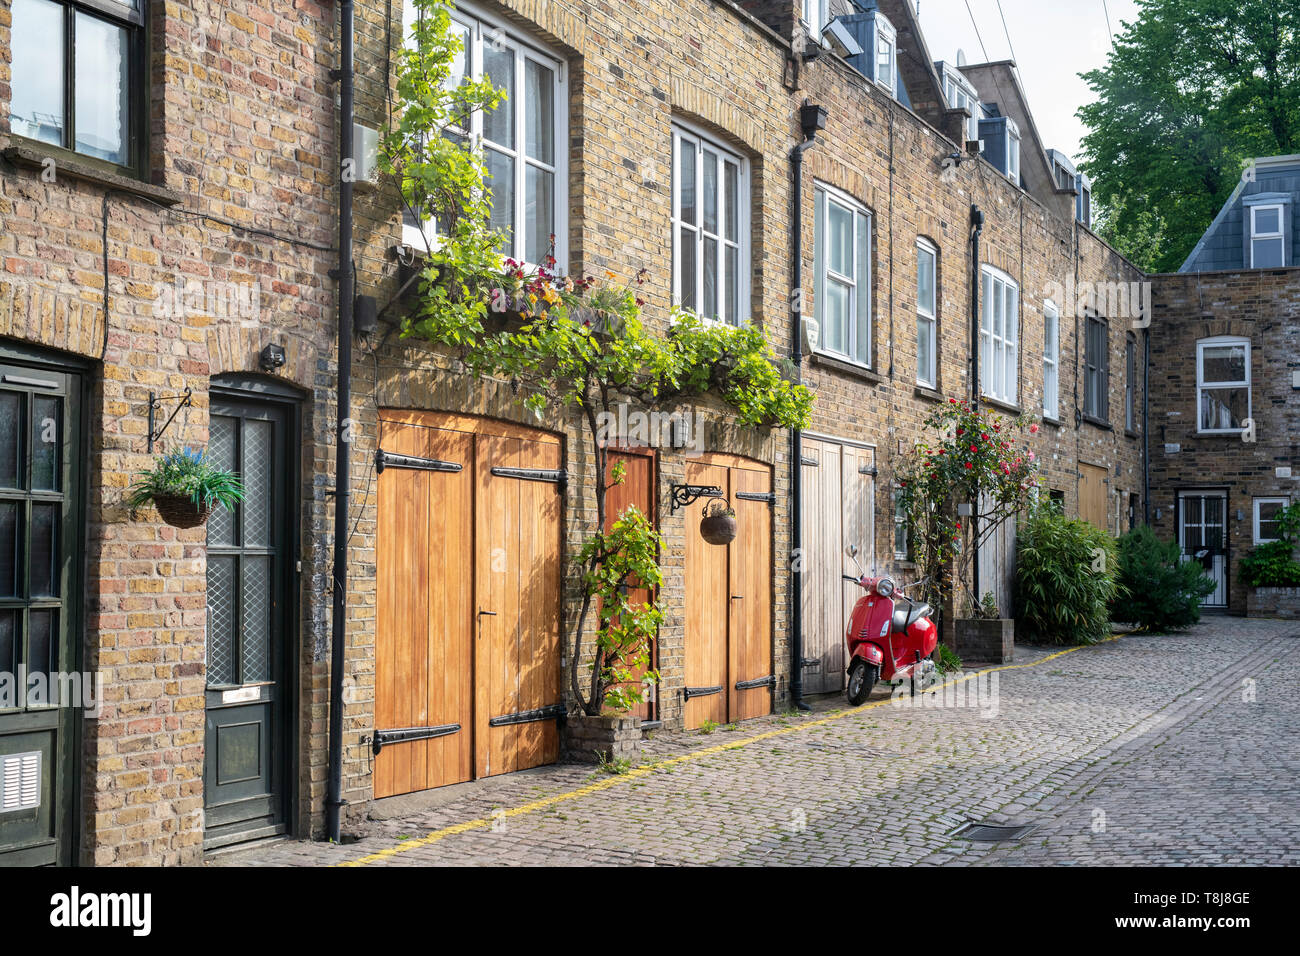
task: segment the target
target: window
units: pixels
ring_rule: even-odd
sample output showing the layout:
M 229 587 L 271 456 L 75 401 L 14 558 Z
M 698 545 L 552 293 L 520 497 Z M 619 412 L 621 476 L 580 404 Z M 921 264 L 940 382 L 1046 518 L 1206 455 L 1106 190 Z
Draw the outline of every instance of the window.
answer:
M 917 383 L 933 388 L 937 386 L 937 248 L 925 239 L 918 239 L 917 246 L 918 269 L 917 274 Z
M 1282 539 L 1279 525 L 1279 513 L 1290 504 L 1288 499 L 1280 497 L 1270 497 L 1268 498 L 1254 498 L 1253 503 L 1253 530 L 1254 544 L 1258 545 Z
M 981 389 L 985 396 L 1011 404 L 1015 403 L 1018 390 L 1018 286 L 1008 275 L 990 266 L 984 266 L 982 270 L 983 288 L 983 304 L 980 333 L 981 347 Z
M 505 91 L 506 97 L 494 111 L 474 111 L 466 128 L 446 132 L 450 138 L 479 143 L 492 195 L 491 223 L 503 236 L 501 255 L 536 265 L 550 252 L 552 235 L 556 236 L 554 254 L 561 269 L 565 261 L 565 213 L 567 202 L 565 106 L 561 61 L 542 53 L 497 24 L 467 15 L 460 3 L 452 17 L 451 31 L 462 39 L 462 53 L 453 69 L 453 81 L 489 79 L 494 86 Z M 428 222 L 422 235 L 417 217 L 408 210 L 404 216 L 403 242 L 423 250 L 427 235 L 437 230 Z M 404 6 L 404 31 L 408 36 L 418 11 L 410 3 Z
M 1125 393 L 1125 427 L 1128 432 L 1136 432 L 1136 389 L 1137 373 L 1136 340 L 1130 333 L 1126 338 L 1126 370 Z
M 1198 431 L 1202 433 L 1240 433 L 1251 414 L 1250 342 L 1243 338 L 1215 337 L 1197 343 L 1197 375 Z
M 979 139 L 979 121 L 983 116 L 976 91 L 962 75 L 951 69 L 944 69 L 944 94 L 949 106 L 955 109 L 967 109 L 970 113 L 966 139 L 973 141 Z
M 1049 299 L 1044 304 L 1043 413 L 1045 417 L 1059 420 L 1059 308 Z
M 1108 326 L 1106 320 L 1094 314 L 1088 314 L 1085 320 L 1085 386 L 1084 415 L 1100 422 L 1107 422 L 1109 411 L 1109 363 Z
M 682 307 L 703 317 L 740 325 L 747 321 L 748 271 L 748 175 L 745 160 L 686 127 L 673 127 L 673 193 L 672 218 L 674 242 L 673 275 L 675 301 Z
M 66 149 L 118 166 L 140 168 L 142 152 L 137 134 L 143 114 L 144 0 L 87 0 L 83 3 L 48 0 L 14 0 L 11 12 L 12 94 L 8 113 L 13 134 Z
M 809 31 L 811 37 L 815 40 L 819 37 L 831 18 L 828 9 L 830 0 L 803 0 L 803 20 Z
M 893 504 L 894 548 L 894 556 L 896 560 L 908 561 L 913 560 L 913 553 L 908 519 L 903 492 L 900 487 L 895 486 L 892 491 Z
M 896 87 L 895 71 L 896 67 L 896 31 L 888 19 L 878 12 L 874 17 L 876 37 L 875 80 L 893 93 Z
M 1284 266 L 1286 262 L 1283 225 L 1284 219 L 1282 204 L 1261 205 L 1249 207 L 1251 229 L 1250 268 L 1275 268 Z
M 864 365 L 871 365 L 871 214 L 841 192 L 819 184 L 815 190 L 815 314 L 819 327 L 819 349 Z
M 1007 174 L 1009 179 L 1018 186 L 1020 185 L 1020 134 L 1014 124 L 1008 118 L 1007 127 L 1007 147 L 1008 151 L 1007 162 Z

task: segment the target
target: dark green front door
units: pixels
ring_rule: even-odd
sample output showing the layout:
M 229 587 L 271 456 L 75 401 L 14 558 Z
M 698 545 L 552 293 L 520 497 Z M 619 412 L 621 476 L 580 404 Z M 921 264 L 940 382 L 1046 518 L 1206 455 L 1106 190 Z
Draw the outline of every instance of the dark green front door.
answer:
M 288 822 L 288 778 L 292 685 L 287 652 L 292 584 L 290 519 L 292 498 L 291 407 L 281 403 L 239 397 L 214 390 L 211 409 L 209 452 L 218 465 L 240 473 L 246 500 L 233 512 L 217 509 L 207 523 L 207 692 L 205 778 L 205 844 L 210 847 L 285 832 Z
M 83 704 L 97 700 L 93 687 L 83 687 L 75 646 L 80 624 L 81 459 L 80 404 L 81 376 L 56 364 L 11 362 L 0 356 L 0 865 L 35 865 L 71 862 L 76 764 L 75 726 Z

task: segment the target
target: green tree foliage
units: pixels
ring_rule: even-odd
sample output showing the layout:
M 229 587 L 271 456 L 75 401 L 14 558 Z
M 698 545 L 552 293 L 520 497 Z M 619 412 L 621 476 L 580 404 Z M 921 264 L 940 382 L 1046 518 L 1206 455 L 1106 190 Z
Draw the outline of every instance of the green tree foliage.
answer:
M 1197 561 L 1184 561 L 1177 542 L 1161 542 L 1147 525 L 1140 525 L 1119 539 L 1120 583 L 1123 596 L 1112 606 L 1112 617 L 1117 620 L 1135 623 L 1139 630 L 1158 632 L 1187 628 L 1199 621 L 1201 600 L 1215 590 L 1215 584 Z
M 1107 66 L 1083 75 L 1097 98 L 1078 111 L 1089 132 L 1084 139 L 1084 168 L 1092 179 L 1101 233 L 1140 266 L 1150 271 L 1174 271 L 1180 266 L 1240 178 L 1245 159 L 1300 151 L 1300 5 L 1290 0 L 1139 0 L 1139 16 L 1118 33 Z
M 1096 643 L 1109 633 L 1109 605 L 1123 591 L 1118 582 L 1119 565 L 1115 538 L 1081 519 L 1066 518 L 1052 502 L 1033 510 L 1027 522 L 1019 529 L 1016 574 L 1017 636 L 1050 644 L 1078 645 Z
M 1242 583 L 1250 587 L 1300 587 L 1300 562 L 1295 561 L 1295 550 L 1300 541 L 1300 502 L 1295 502 L 1278 512 L 1279 539 L 1258 546 L 1240 561 L 1240 576 Z

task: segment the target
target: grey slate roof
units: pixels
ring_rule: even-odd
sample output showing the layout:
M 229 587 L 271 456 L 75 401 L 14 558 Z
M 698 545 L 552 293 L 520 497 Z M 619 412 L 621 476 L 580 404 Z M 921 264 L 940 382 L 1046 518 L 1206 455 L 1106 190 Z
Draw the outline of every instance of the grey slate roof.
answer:
M 1263 194 L 1279 194 L 1289 196 L 1292 212 L 1300 208 L 1300 154 L 1255 159 L 1214 220 L 1178 272 L 1221 271 L 1250 268 L 1246 253 L 1248 199 Z M 1294 265 L 1300 249 L 1300 215 L 1287 215 L 1291 242 L 1287 251 L 1287 265 Z

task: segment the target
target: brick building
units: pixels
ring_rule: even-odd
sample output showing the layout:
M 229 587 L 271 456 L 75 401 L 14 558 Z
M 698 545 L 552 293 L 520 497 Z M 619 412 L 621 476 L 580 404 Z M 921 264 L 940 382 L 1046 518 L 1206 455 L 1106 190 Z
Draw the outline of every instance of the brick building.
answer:
M 207 848 L 275 833 L 321 834 L 326 793 L 336 355 L 337 8 L 308 2 L 119 5 L 107 0 L 0 0 L 0 437 L 0 547 L 10 549 L 11 585 L 0 599 L 0 646 L 10 663 L 100 675 L 104 696 L 97 715 L 30 707 L 0 712 L 0 758 L 22 783 L 0 821 L 5 862 L 198 863 Z M 1119 532 L 1142 510 L 1143 396 L 1130 290 L 1143 276 L 1090 231 L 1079 179 L 1040 142 L 1015 70 L 1007 63 L 958 66 L 930 55 L 910 3 L 689 2 L 654 5 L 643 14 L 583 0 L 466 3 L 456 12 L 470 72 L 514 85 L 504 113 L 482 132 L 515 255 L 529 260 L 550 231 L 569 273 L 632 275 L 647 266 L 647 319 L 664 327 L 673 298 L 723 321 L 757 325 L 780 355 L 803 354 L 797 373 L 818 398 L 798 465 L 803 492 L 802 679 L 807 693 L 839 690 L 843 546 L 856 543 L 875 565 L 907 571 L 893 516 L 893 472 L 934 402 L 970 395 L 972 290 L 980 304 L 983 394 L 990 406 L 1043 418 L 1036 440 L 1046 485 L 1072 510 Z M 594 521 L 585 492 L 596 476 L 587 437 L 562 407 L 535 421 L 508 382 L 469 379 L 441 352 L 396 335 L 397 294 L 423 238 L 388 184 L 358 184 L 354 203 L 357 288 L 380 304 L 379 328 L 354 349 L 352 405 L 344 415 L 351 464 L 342 781 L 349 816 L 377 798 L 546 762 L 557 756 L 567 668 L 560 636 L 579 584 L 568 559 Z M 652 513 L 666 540 L 656 698 L 641 716 L 671 729 L 769 712 L 792 696 L 791 434 L 739 428 L 716 402 L 693 407 L 692 447 L 625 447 L 630 495 Z M 122 505 L 131 477 L 151 462 L 151 449 L 198 445 L 242 473 L 251 494 L 239 511 L 185 531 Z M 412 10 L 369 0 L 356 5 L 356 123 L 382 129 L 391 101 L 392 62 Z M 745 532 L 729 549 L 701 549 L 694 526 L 704 501 L 680 505 L 674 486 L 719 485 L 735 503 Z M 30 53 L 71 32 L 99 51 L 108 79 Z M 803 153 L 800 207 L 795 210 L 791 160 L 807 105 L 825 109 L 825 127 Z M 796 227 L 811 318 L 791 311 Z M 1012 556 L 1005 545 L 985 556 L 1003 602 Z M 982 211 L 978 266 L 971 267 L 972 206 Z

